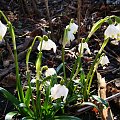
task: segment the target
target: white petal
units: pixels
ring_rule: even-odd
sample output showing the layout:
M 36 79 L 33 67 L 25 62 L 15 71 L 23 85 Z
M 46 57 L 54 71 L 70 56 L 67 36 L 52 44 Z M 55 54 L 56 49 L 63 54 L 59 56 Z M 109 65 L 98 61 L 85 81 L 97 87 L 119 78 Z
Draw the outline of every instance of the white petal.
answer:
M 120 40 L 120 22 L 116 27 L 119 31 L 119 33 L 117 39 L 118 40 Z
M 81 53 L 82 55 L 85 48 L 90 55 L 91 53 L 87 43 L 86 42 L 84 43 L 80 43 L 78 49 L 79 53 L 81 49 Z M 81 48 L 82 46 L 82 50 Z
M 108 57 L 106 56 L 102 56 L 100 62 L 101 65 L 103 66 L 108 64 L 109 62 L 110 64 Z
M 7 28 L 0 20 L 0 42 L 2 40 L 6 33 L 7 29 Z
M 31 83 L 36 83 L 36 79 L 34 77 L 31 81 Z
M 59 98 L 64 97 L 63 100 L 64 101 L 65 101 L 68 94 L 68 88 L 66 88 L 66 86 L 58 84 L 55 84 L 54 87 L 51 88 L 51 96 L 53 99 L 54 100 Z
M 104 33 L 105 37 L 107 38 L 111 37 L 109 38 L 115 39 L 113 38 L 117 39 L 120 32 L 119 31 L 116 27 L 116 26 L 112 24 L 108 26 Z
M 74 23 L 70 23 L 70 31 L 75 34 L 76 33 L 78 29 L 78 25 Z
M 116 27 L 120 32 L 120 23 L 116 25 Z
M 75 37 L 71 31 L 68 31 L 68 41 L 71 41 L 69 40 L 73 41 L 75 38 Z
M 54 53 L 56 53 L 56 47 L 57 49 L 56 45 L 52 40 L 48 39 L 48 41 L 43 40 L 42 46 L 42 50 L 51 50 L 53 48 Z M 40 48 L 41 42 L 38 47 L 38 50 L 40 50 Z
M 114 45 L 119 45 L 119 41 L 117 40 L 113 40 L 110 42 Z
M 47 76 L 51 76 L 55 74 L 57 74 L 54 68 L 48 68 L 48 70 L 46 70 L 45 74 L 46 78 Z

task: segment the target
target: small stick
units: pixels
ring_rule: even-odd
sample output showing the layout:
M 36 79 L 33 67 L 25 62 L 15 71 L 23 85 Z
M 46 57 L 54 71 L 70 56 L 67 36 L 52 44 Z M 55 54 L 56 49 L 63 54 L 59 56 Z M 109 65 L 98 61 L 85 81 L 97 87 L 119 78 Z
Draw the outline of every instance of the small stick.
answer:
M 51 37 L 53 41 L 53 31 L 51 19 L 49 11 L 48 2 L 48 0 L 44 0 L 46 8 L 48 20 L 49 20 L 49 24 L 51 32 Z
M 79 40 L 80 36 L 80 28 L 81 16 L 81 7 L 82 1 L 80 0 L 78 0 L 78 4 L 77 13 L 78 25 L 79 26 L 78 29 L 78 33 L 77 37 L 80 43 L 80 38 Z

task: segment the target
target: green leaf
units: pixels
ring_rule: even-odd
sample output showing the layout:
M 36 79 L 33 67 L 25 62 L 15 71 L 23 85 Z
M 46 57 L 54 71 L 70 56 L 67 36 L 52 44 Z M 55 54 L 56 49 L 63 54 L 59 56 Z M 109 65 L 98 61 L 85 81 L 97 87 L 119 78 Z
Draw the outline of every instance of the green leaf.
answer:
M 29 117 L 23 117 L 22 120 L 35 120 Z
M 69 41 L 68 38 L 68 29 L 65 29 L 64 31 L 63 42 L 62 44 L 63 46 L 64 49 L 66 45 Z
M 94 95 L 92 95 L 93 98 L 98 101 L 98 102 L 104 104 L 107 108 L 109 106 L 107 101 L 103 99 L 98 96 Z
M 81 60 L 79 56 L 78 55 L 77 59 L 76 59 L 74 64 L 72 70 L 70 77 L 70 79 L 71 81 L 73 77 L 77 68 L 78 63 L 79 65 L 80 60 Z
M 80 118 L 72 116 L 55 116 L 55 118 L 54 116 L 55 120 L 82 120 Z
M 57 74 L 63 66 L 63 63 L 61 63 L 56 69 Z
M 17 98 L 16 100 L 16 97 L 11 94 L 11 93 L 4 89 L 5 88 L 0 87 L 0 92 L 10 101 L 15 105 L 17 106 L 21 103 L 20 102 Z
M 94 24 L 88 36 L 89 39 L 94 33 L 95 33 L 98 28 L 100 28 L 103 23 L 107 21 L 110 17 L 108 16 L 106 17 L 105 18 L 100 20 Z
M 12 120 L 13 117 L 19 113 L 16 111 L 12 111 L 14 112 L 10 112 L 6 114 L 5 119 L 6 120 Z

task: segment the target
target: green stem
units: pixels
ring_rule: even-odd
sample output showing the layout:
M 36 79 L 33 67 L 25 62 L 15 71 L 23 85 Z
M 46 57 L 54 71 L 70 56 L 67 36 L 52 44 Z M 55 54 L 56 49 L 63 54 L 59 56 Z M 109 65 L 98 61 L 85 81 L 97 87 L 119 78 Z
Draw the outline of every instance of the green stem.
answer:
M 37 66 L 36 69 L 36 73 L 37 71 L 36 76 L 36 108 L 38 115 L 37 113 L 37 118 L 40 118 L 41 116 L 41 98 L 40 87 L 40 83 L 41 81 L 40 80 L 41 76 L 40 78 L 41 74 L 41 67 L 42 57 L 42 53 L 40 50 L 39 54 L 36 65 Z
M 26 57 L 26 61 L 27 71 L 29 71 L 29 60 L 31 52 L 36 40 L 38 39 L 41 43 L 42 39 L 40 36 L 36 36 L 33 41 L 31 46 L 29 47 Z
M 31 52 L 36 40 L 38 39 L 41 43 L 42 42 L 42 38 L 40 36 L 36 36 L 33 41 L 32 44 L 28 50 L 26 57 L 26 61 L 27 71 L 27 77 L 28 81 L 29 91 L 28 91 L 31 96 L 32 101 L 32 105 L 33 107 L 35 116 L 39 115 L 38 114 L 38 109 L 36 104 L 36 107 L 32 96 L 32 91 L 31 87 L 30 78 L 29 65 L 29 60 Z M 37 82 L 38 82 L 39 79 L 37 80 L 36 81 L 37 86 L 39 86 Z M 39 76 L 38 74 L 37 76 Z M 38 90 L 37 89 L 37 91 L 38 91 Z M 38 93 L 37 92 L 37 94 L 38 94 Z M 38 97 L 38 96 L 37 95 L 37 97 Z
M 14 54 L 15 62 L 16 74 L 17 86 L 16 86 L 18 93 L 19 100 L 22 102 L 24 102 L 24 95 L 21 83 L 19 72 L 18 59 L 17 54 L 16 43 L 14 30 L 12 25 L 8 20 L 2 11 L 0 11 L 1 14 L 4 18 L 8 25 L 11 37 L 12 37 L 13 46 Z
M 34 116 L 38 115 L 37 114 L 34 100 L 32 94 L 32 92 L 30 80 L 31 79 L 30 75 L 30 71 L 27 71 L 26 75 L 27 74 L 28 85 L 29 87 L 26 93 L 27 93 L 25 97 L 25 101 L 26 99 L 25 104 L 28 106 L 26 107 L 31 107 L 29 106 L 30 100 L 31 97 L 31 100 L 34 113 Z
M 95 67 L 96 64 L 98 60 L 98 59 L 100 56 L 104 48 L 107 44 L 109 40 L 110 39 L 106 39 L 106 41 L 105 39 L 97 55 L 96 56 L 96 57 L 92 65 L 88 74 L 87 73 L 87 77 L 85 87 L 85 91 L 84 93 L 86 97 L 86 99 L 88 98 L 90 90 L 90 88 L 94 74 L 95 73 L 94 66 L 96 69 L 97 67 Z M 86 93 L 85 92 L 87 92 L 87 97 L 86 94 Z M 89 82 L 89 83 L 88 84 L 88 82 Z M 88 88 L 87 89 L 87 87 L 88 87 Z
M 65 65 L 65 61 L 64 57 L 65 53 L 63 46 L 62 48 L 62 58 L 63 68 L 64 78 L 65 82 L 67 82 L 66 79 L 67 81 L 66 74 Z
M 41 105 L 41 95 L 40 88 L 41 80 L 40 82 L 41 76 L 41 71 L 42 57 L 42 51 L 41 53 L 42 49 L 42 45 L 43 39 L 42 38 L 40 43 L 41 43 L 40 47 L 40 51 L 38 55 L 38 58 L 36 62 L 36 110 L 38 114 L 37 113 L 37 118 L 40 119 L 42 118 L 42 114 Z
M 10 32 L 12 39 L 14 52 L 15 62 L 16 72 L 17 86 L 18 96 L 21 102 L 24 102 L 24 95 L 21 83 L 19 72 L 18 59 L 17 54 L 16 45 L 15 34 L 11 23 L 7 24 L 9 25 Z
M 72 79 L 73 81 L 75 78 L 78 74 L 80 70 L 81 62 L 80 56 L 78 59 L 78 63 L 76 71 L 73 76 Z

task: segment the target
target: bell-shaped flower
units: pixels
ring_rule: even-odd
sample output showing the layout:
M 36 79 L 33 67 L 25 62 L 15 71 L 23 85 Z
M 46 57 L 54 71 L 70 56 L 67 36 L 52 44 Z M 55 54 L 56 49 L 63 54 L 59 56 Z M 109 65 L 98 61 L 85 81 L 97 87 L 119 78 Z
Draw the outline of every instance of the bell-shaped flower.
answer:
M 90 55 L 91 53 L 87 43 L 86 42 L 84 43 L 80 43 L 78 49 L 79 53 L 80 51 L 82 56 L 85 48 Z
M 0 42 L 2 40 L 6 33 L 7 29 L 7 28 L 0 20 Z
M 49 50 L 53 49 L 54 53 L 56 53 L 56 47 L 57 49 L 56 45 L 52 40 L 48 39 L 47 41 L 45 40 L 43 40 L 42 45 L 42 50 Z M 38 45 L 38 49 L 40 52 L 41 41 L 40 44 Z
M 111 24 L 107 27 L 107 28 L 104 33 L 106 40 L 107 38 L 118 39 L 119 37 L 120 32 L 115 25 Z
M 107 56 L 105 55 L 106 56 L 102 56 L 100 60 L 100 64 L 103 66 L 109 64 L 107 63 L 111 63 L 110 62 Z
M 54 87 L 51 88 L 51 96 L 53 100 L 55 100 L 59 98 L 63 97 L 63 99 L 64 103 L 66 99 L 68 94 L 68 88 L 64 85 L 59 84 L 55 84 Z
M 45 71 L 45 76 L 48 77 L 46 76 L 51 76 L 57 74 L 54 68 L 49 68 Z
M 63 44 L 64 49 L 65 48 L 66 44 L 70 44 L 70 41 L 73 41 L 75 38 L 74 34 L 76 34 L 78 27 L 78 25 L 74 23 L 71 22 L 70 24 L 66 26 L 64 33 Z
M 78 29 L 78 25 L 74 23 L 70 23 L 70 25 L 68 25 L 67 24 L 66 29 L 70 29 L 70 32 L 74 34 L 76 34 L 76 33 Z

